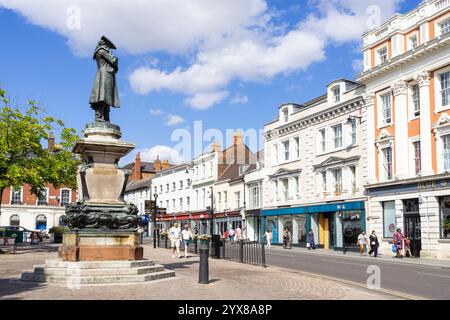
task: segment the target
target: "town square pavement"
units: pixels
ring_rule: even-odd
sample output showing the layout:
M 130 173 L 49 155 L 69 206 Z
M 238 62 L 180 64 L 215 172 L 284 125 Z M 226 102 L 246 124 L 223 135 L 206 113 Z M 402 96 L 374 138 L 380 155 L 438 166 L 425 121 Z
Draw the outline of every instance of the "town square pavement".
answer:
M 401 296 L 393 296 L 386 293 L 352 285 L 317 275 L 271 266 L 265 268 L 224 260 L 210 259 L 210 284 L 198 284 L 199 256 L 178 259 L 172 258 L 170 250 L 164 249 L 154 249 L 150 244 L 144 244 L 144 256 L 176 272 L 176 277 L 148 282 L 114 285 L 95 285 L 83 286 L 79 289 L 72 289 L 60 284 L 49 284 L 25 283 L 19 280 L 21 273 L 27 270 L 32 270 L 34 265 L 44 264 L 45 260 L 57 258 L 57 245 L 51 244 L 44 245 L 19 247 L 16 254 L 0 254 L 0 299 L 12 299 L 16 300 L 25 299 L 72 299 L 76 300 L 85 299 L 125 299 L 138 300 L 147 299 L 204 300 L 213 299 L 269 300 L 278 299 L 300 300 L 307 299 L 321 300 L 336 299 L 401 299 Z

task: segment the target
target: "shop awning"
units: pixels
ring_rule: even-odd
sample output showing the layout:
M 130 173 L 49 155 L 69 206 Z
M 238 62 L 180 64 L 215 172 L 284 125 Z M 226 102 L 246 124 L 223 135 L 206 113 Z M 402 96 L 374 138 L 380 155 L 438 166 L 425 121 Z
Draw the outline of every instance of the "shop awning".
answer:
M 361 210 L 365 209 L 365 201 L 356 201 L 354 202 L 342 202 L 325 204 L 300 207 L 277 208 L 265 210 L 262 210 L 261 216 L 266 216 L 289 215 L 301 214 L 314 213 L 321 213 L 342 211 Z

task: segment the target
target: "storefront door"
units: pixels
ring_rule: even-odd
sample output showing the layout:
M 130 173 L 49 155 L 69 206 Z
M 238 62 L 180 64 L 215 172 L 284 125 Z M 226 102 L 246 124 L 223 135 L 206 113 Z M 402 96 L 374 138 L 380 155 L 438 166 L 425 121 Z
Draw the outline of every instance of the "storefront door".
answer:
M 278 243 L 278 234 L 277 221 L 272 220 L 268 220 L 267 223 L 267 229 L 272 232 L 272 242 L 274 243 Z
M 410 242 L 410 249 L 412 257 L 420 257 L 421 245 L 421 221 L 419 211 L 419 207 L 418 199 L 412 200 L 404 200 L 404 214 L 405 214 L 404 218 L 405 224 L 405 236 L 409 238 Z

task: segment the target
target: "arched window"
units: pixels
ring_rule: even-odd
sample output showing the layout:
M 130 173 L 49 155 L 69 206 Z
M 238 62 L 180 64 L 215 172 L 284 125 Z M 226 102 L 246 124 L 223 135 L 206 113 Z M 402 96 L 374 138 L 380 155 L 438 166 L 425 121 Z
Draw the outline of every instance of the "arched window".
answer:
M 19 215 L 15 214 L 10 217 L 10 226 L 15 226 L 19 227 L 20 225 L 20 220 Z
M 41 214 L 36 217 L 36 230 L 46 230 L 47 228 L 47 220 L 46 216 Z

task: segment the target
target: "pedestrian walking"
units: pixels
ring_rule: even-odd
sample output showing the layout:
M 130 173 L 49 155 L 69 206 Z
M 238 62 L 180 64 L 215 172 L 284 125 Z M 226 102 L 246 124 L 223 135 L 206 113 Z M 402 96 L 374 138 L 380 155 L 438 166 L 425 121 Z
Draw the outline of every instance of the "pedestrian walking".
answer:
M 378 255 L 379 242 L 375 231 L 374 229 L 369 237 L 370 247 L 369 255 L 371 255 L 373 252 L 375 259 Z
M 395 257 L 398 258 L 403 258 L 403 253 L 402 253 L 404 242 L 404 236 L 402 233 L 400 228 L 398 228 L 394 234 L 393 237 L 393 246 L 394 246 L 396 251 L 394 252 L 396 253 Z
M 224 239 L 227 240 L 228 240 L 229 236 L 228 230 L 225 230 L 224 235 Z
M 308 250 L 312 250 L 311 249 L 315 250 L 316 248 L 314 236 L 314 233 L 312 229 L 311 229 L 309 233 L 308 234 L 307 246 Z
M 366 246 L 368 242 L 367 235 L 366 237 L 365 232 L 361 232 L 358 237 L 357 242 L 360 248 L 360 255 L 363 255 L 366 249 Z
M 193 238 L 193 235 L 187 224 L 184 226 L 184 230 L 181 232 L 181 236 L 183 240 L 184 248 L 184 254 L 185 258 L 188 258 L 188 249 L 190 242 Z
M 240 227 L 238 226 L 235 230 L 235 235 L 236 241 L 238 241 L 242 239 L 242 231 Z
M 266 237 L 267 244 L 267 248 L 271 248 L 271 242 L 273 237 L 272 233 L 268 228 L 263 236 L 265 239 Z
M 288 228 L 285 228 L 284 232 L 283 233 L 283 245 L 284 249 L 291 249 L 291 235 Z
M 230 226 L 229 237 L 231 242 L 234 242 L 235 240 L 235 231 L 232 226 L 231 228 Z
M 405 236 L 404 239 L 404 245 L 405 257 L 411 257 L 411 253 L 410 248 L 411 242 L 407 236 Z
M 178 223 L 176 223 L 169 229 L 169 233 L 168 235 L 169 239 L 171 242 L 172 253 L 172 258 L 175 258 L 175 253 L 176 253 L 178 258 L 180 258 L 181 257 L 180 252 L 180 246 L 181 230 L 178 226 Z

